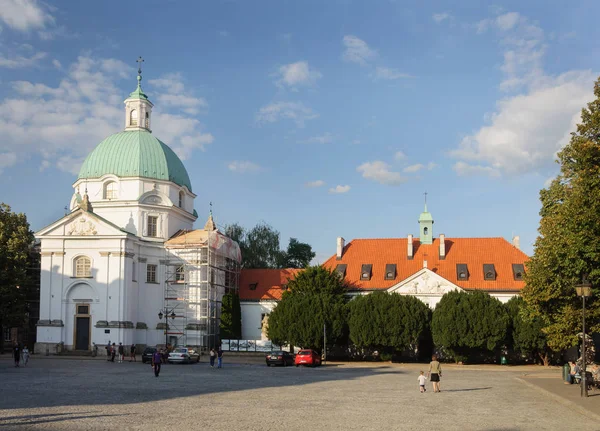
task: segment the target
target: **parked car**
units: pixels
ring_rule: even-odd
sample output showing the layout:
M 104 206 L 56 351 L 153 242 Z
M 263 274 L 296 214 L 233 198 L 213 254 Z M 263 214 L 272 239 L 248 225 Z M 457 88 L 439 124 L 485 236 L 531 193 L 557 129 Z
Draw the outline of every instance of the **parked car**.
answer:
M 186 363 L 199 362 L 200 357 L 199 353 L 194 350 L 190 348 L 184 347 L 176 347 L 169 353 L 168 360 L 169 363 Z
M 277 351 L 273 351 L 266 355 L 266 362 L 267 366 L 276 365 L 281 365 L 286 366 L 295 364 L 295 358 L 293 354 L 289 352 L 279 350 Z
M 142 355 L 142 363 L 151 363 L 153 354 L 157 351 L 157 347 L 146 347 L 143 352 Z
M 313 350 L 307 349 L 303 349 L 298 352 L 295 357 L 295 364 L 297 368 L 300 365 L 309 365 L 313 367 L 321 365 L 321 357 L 318 353 Z

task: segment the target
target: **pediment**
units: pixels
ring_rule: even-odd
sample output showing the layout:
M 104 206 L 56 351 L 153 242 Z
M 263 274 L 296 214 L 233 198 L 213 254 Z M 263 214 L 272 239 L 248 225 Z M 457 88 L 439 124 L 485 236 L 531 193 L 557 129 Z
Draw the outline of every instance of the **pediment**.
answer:
M 143 194 L 139 199 L 139 202 L 143 204 L 152 205 L 169 206 L 173 206 L 173 202 L 170 200 L 168 196 L 162 193 L 157 190 L 153 190 Z
M 66 216 L 36 233 L 36 237 L 60 236 L 63 237 L 84 237 L 107 236 L 127 236 L 128 234 L 120 229 L 115 225 L 100 217 L 93 213 L 78 210 Z
M 404 294 L 431 296 L 441 296 L 448 292 L 463 289 L 430 270 L 424 267 L 423 269 L 388 289 L 390 293 L 394 292 Z

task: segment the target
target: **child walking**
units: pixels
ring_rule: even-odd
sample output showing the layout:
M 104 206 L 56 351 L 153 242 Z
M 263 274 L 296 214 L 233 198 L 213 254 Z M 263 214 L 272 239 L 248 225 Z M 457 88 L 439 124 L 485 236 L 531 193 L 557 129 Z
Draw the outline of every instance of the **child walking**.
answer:
M 419 374 L 418 380 L 420 388 L 420 392 L 423 393 L 426 391 L 425 385 L 427 378 L 424 374 L 424 371 L 420 371 L 420 376 Z

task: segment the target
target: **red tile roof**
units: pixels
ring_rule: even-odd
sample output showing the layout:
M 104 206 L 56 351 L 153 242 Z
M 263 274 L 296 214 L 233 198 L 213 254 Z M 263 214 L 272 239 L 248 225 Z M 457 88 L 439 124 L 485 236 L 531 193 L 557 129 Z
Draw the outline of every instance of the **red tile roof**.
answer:
M 293 279 L 301 269 L 242 269 L 240 275 L 239 294 L 241 300 L 280 300 L 282 293 L 286 290 L 282 287 L 287 284 L 289 279 Z M 252 284 L 256 284 L 255 290 L 250 289 Z
M 446 257 L 444 261 L 439 258 L 439 238 L 434 239 L 433 244 L 429 245 L 420 244 L 418 239 L 413 240 L 413 259 L 409 260 L 407 256 L 408 238 L 395 238 L 393 239 L 354 239 L 346 245 L 341 259 L 338 261 L 335 254 L 322 265 L 333 270 L 340 264 L 347 264 L 345 279 L 353 289 L 387 289 L 412 275 L 422 269 L 425 259 L 429 269 L 458 286 L 468 290 L 472 289 L 490 291 L 520 291 L 526 283 L 514 280 L 512 264 L 526 264 L 528 256 L 503 238 L 445 238 Z M 484 280 L 483 264 L 495 264 L 496 280 Z M 456 264 L 468 264 L 469 277 L 467 281 L 458 279 Z M 396 264 L 397 277 L 393 280 L 384 280 L 386 264 Z M 360 280 L 360 273 L 362 264 L 372 264 L 372 276 L 370 280 Z

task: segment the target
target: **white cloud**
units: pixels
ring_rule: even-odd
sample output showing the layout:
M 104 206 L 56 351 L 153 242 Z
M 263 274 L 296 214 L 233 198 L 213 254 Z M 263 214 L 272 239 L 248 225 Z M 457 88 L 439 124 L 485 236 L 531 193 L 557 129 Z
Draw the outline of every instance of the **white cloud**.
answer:
M 125 76 L 129 77 L 130 91 L 135 88 L 134 69 L 116 59 L 102 59 L 80 56 L 73 64 L 62 69 L 63 76 L 57 87 L 49 86 L 42 82 L 16 81 L 11 83 L 12 94 L 0 100 L 0 133 L 3 137 L 0 152 L 15 153 L 17 164 L 34 155 L 41 157 L 41 167 L 45 169 L 52 165 L 64 171 L 76 174 L 85 156 L 104 138 L 123 129 L 125 117 L 123 103 L 127 93 L 117 88 L 116 83 Z M 201 149 L 213 140 L 213 136 L 202 131 L 202 125 L 195 119 L 171 112 L 158 104 L 153 114 L 153 133 L 172 147 L 182 158 L 188 157 L 193 149 Z
M 357 168 L 357 171 L 361 173 L 364 178 L 378 182 L 381 184 L 390 185 L 398 185 L 406 181 L 407 179 L 397 172 L 390 171 L 389 165 L 382 161 L 365 162 Z
M 178 108 L 187 114 L 194 115 L 198 114 L 202 108 L 208 108 L 208 102 L 203 98 L 193 96 L 189 91 L 185 89 L 182 76 L 178 73 L 170 73 L 156 79 L 152 79 L 148 81 L 150 85 L 156 88 L 160 91 L 156 99 L 160 105 L 172 108 Z
M 10 167 L 16 164 L 17 162 L 17 157 L 16 153 L 12 152 L 3 152 L 1 153 L 0 154 L 0 174 L 1 174 L 4 168 Z
M 488 176 L 496 177 L 500 175 L 497 170 L 489 166 L 473 165 L 460 161 L 455 163 L 453 169 L 459 176 L 482 175 L 490 175 Z
M 438 166 L 437 164 L 433 162 L 429 162 L 427 165 L 427 169 L 429 170 L 433 170 L 434 169 Z
M 310 68 L 308 62 L 304 61 L 301 61 L 281 66 L 275 76 L 279 77 L 275 84 L 281 88 L 286 86 L 289 88 L 294 89 L 298 86 L 311 86 L 315 84 L 317 80 L 321 78 L 322 74 L 315 70 Z
M 445 12 L 441 13 L 437 13 L 432 15 L 432 19 L 437 23 L 439 24 L 445 20 L 451 19 L 452 17 L 449 13 Z
M 331 188 L 329 189 L 329 193 L 334 194 L 341 194 L 346 193 L 352 188 L 348 185 L 343 185 L 345 186 L 339 185 L 335 186 L 337 187 Z
M 384 67 L 377 67 L 373 76 L 375 80 L 381 79 L 388 80 L 394 80 L 404 78 L 409 78 L 413 77 L 409 74 L 403 73 L 396 69 Z
M 261 108 L 256 115 L 256 121 L 259 123 L 271 123 L 276 122 L 282 119 L 287 119 L 292 120 L 296 123 L 298 127 L 303 127 L 305 121 L 319 117 L 312 109 L 299 102 L 275 102 Z
M 491 175 L 514 175 L 546 169 L 552 165 L 556 154 L 569 141 L 571 132 L 579 121 L 581 109 L 593 98 L 593 87 L 596 74 L 591 71 L 568 71 L 557 76 L 547 74 L 542 66 L 545 50 L 543 29 L 530 23 L 528 19 L 516 13 L 507 13 L 496 18 L 492 24 L 502 35 L 500 46 L 503 50 L 504 62 L 501 69 L 504 73 L 504 78 L 500 85 L 501 90 L 510 91 L 510 95 L 497 101 L 495 112 L 484 114 L 485 124 L 463 138 L 458 146 L 449 154 L 463 162 L 454 166 L 455 171 L 461 175 L 479 173 Z
M 37 67 L 40 61 L 48 55 L 44 52 L 39 52 L 27 57 L 19 55 L 10 57 L 6 57 L 0 53 L 0 67 L 4 67 L 12 69 Z
M 307 187 L 312 188 L 321 187 L 326 184 L 325 183 L 323 180 L 318 180 L 314 181 L 308 182 L 304 185 Z
M 345 47 L 345 50 L 342 57 L 345 61 L 357 63 L 364 66 L 371 60 L 377 57 L 377 52 L 369 47 L 366 42 L 353 35 L 346 35 L 343 39 L 343 43 Z
M 556 177 L 555 176 L 551 176 L 546 179 L 543 184 L 544 188 L 549 188 L 552 182 Z
M 62 69 L 62 65 L 60 61 L 56 59 L 53 59 L 52 62 L 53 66 L 58 69 Z
M 304 143 L 313 144 L 313 143 L 320 144 L 328 144 L 333 142 L 334 138 L 334 137 L 331 133 L 327 132 L 322 135 L 311 137 L 303 141 L 300 142 Z
M 47 12 L 44 4 L 35 0 L 0 0 L 0 20 L 12 29 L 25 32 L 35 29 L 41 29 L 45 28 L 47 24 L 54 24 L 54 18 Z
M 403 169 L 403 172 L 408 173 L 415 173 L 425 168 L 425 165 L 418 163 L 420 164 L 415 164 L 408 166 Z
M 404 160 L 406 157 L 405 153 L 401 151 L 397 151 L 394 156 L 395 160 Z
M 248 161 L 233 161 L 228 164 L 228 168 L 230 171 L 243 174 L 244 173 L 255 173 L 261 170 L 260 166 L 252 162 Z

